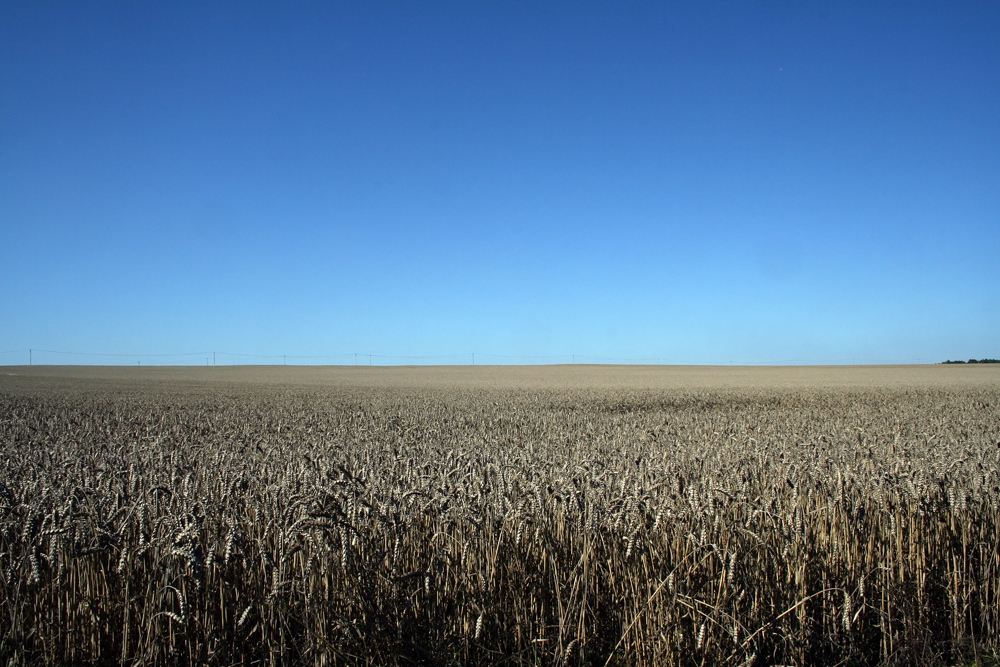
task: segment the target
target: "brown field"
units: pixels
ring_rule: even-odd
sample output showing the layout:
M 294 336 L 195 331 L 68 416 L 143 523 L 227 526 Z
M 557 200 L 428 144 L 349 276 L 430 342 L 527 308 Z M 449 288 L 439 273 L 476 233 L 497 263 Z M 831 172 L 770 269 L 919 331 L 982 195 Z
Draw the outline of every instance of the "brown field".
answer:
M 791 367 L 547 366 L 519 367 L 0 367 L 0 664 L 643 665 L 825 665 L 994 664 L 1000 632 L 1000 365 Z
M 0 367 L 0 386 L 34 386 L 19 384 L 13 378 L 60 380 L 80 380 L 117 383 L 190 383 L 213 382 L 319 386 L 331 388 L 396 388 L 573 389 L 639 389 L 668 390 L 747 388 L 759 389 L 802 388 L 957 387 L 1000 386 L 1000 364 L 977 365 L 813 366 L 660 366 L 604 365 L 472 366 L 184 366 L 136 367 L 126 366 L 18 366 Z

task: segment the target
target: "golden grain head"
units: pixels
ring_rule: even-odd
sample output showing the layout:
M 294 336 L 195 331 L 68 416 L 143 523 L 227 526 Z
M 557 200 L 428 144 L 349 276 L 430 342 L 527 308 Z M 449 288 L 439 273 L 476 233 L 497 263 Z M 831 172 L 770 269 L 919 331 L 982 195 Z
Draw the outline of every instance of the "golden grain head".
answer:
M 769 664 L 916 663 L 933 654 L 945 663 L 995 651 L 1000 631 L 1000 500 L 1000 389 L 999 385 L 758 388 L 467 386 L 176 384 L 28 383 L 7 379 L 0 386 L 0 569 L 6 583 L 0 657 L 13 664 L 128 663 L 494 664 L 609 665 L 757 664 L 766 655 Z

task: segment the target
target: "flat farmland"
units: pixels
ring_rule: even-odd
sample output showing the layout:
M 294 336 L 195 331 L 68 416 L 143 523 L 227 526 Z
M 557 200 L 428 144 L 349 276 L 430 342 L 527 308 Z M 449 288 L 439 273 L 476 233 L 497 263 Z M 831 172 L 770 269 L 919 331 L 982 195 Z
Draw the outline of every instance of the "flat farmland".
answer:
M 513 367 L 0 367 L 0 660 L 7 664 L 634 665 L 869 665 L 974 663 L 995 655 L 1000 631 L 1000 366 L 691 367 L 582 365 Z
M 311 386 L 346 389 L 363 388 L 407 389 L 416 388 L 461 389 L 478 388 L 504 390 L 529 389 L 633 389 L 646 390 L 826 388 L 880 388 L 893 387 L 934 388 L 984 386 L 1000 386 L 1000 364 L 968 365 L 822 366 L 647 366 L 625 365 L 449 366 L 171 366 L 149 367 L 113 366 L 20 366 L 0 367 L 0 386 L 19 386 L 17 377 L 30 384 L 22 386 L 47 386 L 46 381 L 71 386 L 78 381 L 125 383 L 154 386 L 160 383 L 169 383 L 179 387 L 186 383 L 220 383 Z

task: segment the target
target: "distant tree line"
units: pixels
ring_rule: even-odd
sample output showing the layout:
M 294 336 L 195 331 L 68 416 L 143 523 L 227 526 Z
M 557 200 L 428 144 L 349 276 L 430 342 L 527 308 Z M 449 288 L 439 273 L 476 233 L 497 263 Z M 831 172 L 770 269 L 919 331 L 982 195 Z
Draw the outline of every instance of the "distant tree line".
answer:
M 969 359 L 968 361 L 964 361 L 958 360 L 955 361 L 949 360 L 941 363 L 945 364 L 981 364 L 1000 363 L 1000 360 L 996 359 L 983 359 L 979 360 L 973 359 Z

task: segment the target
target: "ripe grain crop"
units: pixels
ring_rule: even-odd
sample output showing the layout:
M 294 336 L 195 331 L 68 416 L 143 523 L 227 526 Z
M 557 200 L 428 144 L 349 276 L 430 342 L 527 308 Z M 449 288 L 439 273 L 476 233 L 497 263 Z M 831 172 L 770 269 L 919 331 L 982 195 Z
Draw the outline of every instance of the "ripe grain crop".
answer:
M 41 378 L 0 381 L 0 659 L 6 664 L 234 664 L 801 665 L 945 663 L 997 650 L 1000 627 L 1000 383 L 927 386 L 727 387 L 525 386 L 342 384 L 63 381 Z

